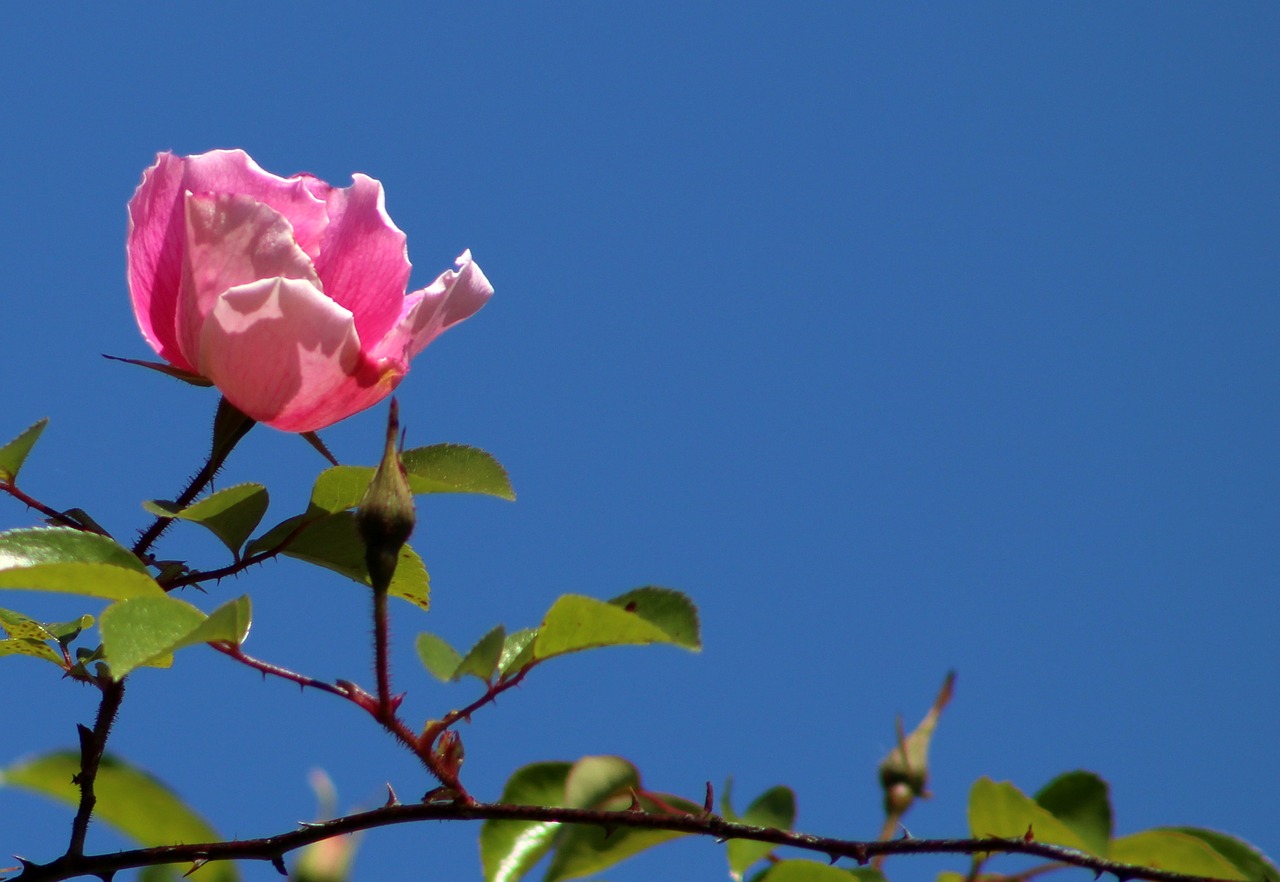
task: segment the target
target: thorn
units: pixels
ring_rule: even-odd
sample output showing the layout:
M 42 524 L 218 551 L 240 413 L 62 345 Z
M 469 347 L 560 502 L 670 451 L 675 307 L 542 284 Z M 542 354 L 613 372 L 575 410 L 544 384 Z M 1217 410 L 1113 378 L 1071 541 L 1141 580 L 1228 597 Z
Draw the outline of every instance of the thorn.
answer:
M 631 798 L 631 803 L 625 811 L 632 812 L 643 812 L 643 808 L 641 804 L 638 796 L 634 788 L 628 788 Z
M 98 874 L 98 878 L 102 880 L 102 882 L 112 882 L 115 875 L 116 871 L 112 870 Z
M 288 872 L 282 855 L 276 855 L 271 858 L 272 866 L 276 869 L 279 874 L 283 876 L 287 876 Z
M 869 858 L 866 847 L 860 844 L 856 844 L 854 847 L 854 857 L 859 866 L 866 866 L 869 862 Z
M 615 830 L 614 826 L 608 825 L 602 825 L 601 828 L 604 834 L 604 838 L 607 840 L 612 836 Z
M 705 787 L 705 795 L 702 815 L 709 816 L 712 814 L 714 805 L 714 792 L 712 783 L 707 781 Z
M 901 830 L 901 834 L 900 839 L 904 841 L 909 840 L 914 838 L 910 832 L 903 824 L 899 823 L 898 826 Z
M 833 852 L 828 854 L 829 864 L 831 865 L 835 865 L 841 856 Z
M 1032 825 L 1029 825 L 1021 840 L 1026 843 L 1033 842 L 1035 839 Z
M 398 711 L 407 694 L 407 692 L 390 697 L 390 704 L 393 711 Z
M 386 785 L 388 793 L 387 801 L 385 802 L 384 807 L 391 807 L 401 804 L 391 784 L 387 783 Z
M 198 858 L 193 861 L 192 868 L 183 874 L 184 878 L 189 876 L 209 862 L 207 858 Z
M 298 826 L 304 829 L 308 829 L 321 828 L 326 826 L 327 822 L 319 821 L 314 822 L 312 821 L 300 821 L 296 822 Z

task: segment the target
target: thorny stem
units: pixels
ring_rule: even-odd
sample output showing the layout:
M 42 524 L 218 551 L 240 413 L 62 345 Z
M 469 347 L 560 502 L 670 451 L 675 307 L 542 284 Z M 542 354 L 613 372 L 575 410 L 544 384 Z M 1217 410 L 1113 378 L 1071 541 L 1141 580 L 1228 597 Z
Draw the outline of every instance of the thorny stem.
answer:
M 28 507 L 34 509 L 51 521 L 59 525 L 76 529 L 86 532 L 105 534 L 102 530 L 96 529 L 77 520 L 64 513 L 44 504 L 30 496 L 8 481 L 0 481 L 0 489 L 9 494 Z
M 201 491 L 210 484 L 235 446 L 255 424 L 254 420 L 239 411 L 224 398 L 220 400 L 214 423 L 214 435 L 208 460 L 173 502 L 179 509 L 189 505 Z M 140 558 L 144 558 L 150 547 L 172 523 L 175 518 L 160 516 L 140 536 L 132 550 Z
M 380 718 L 394 718 L 395 710 L 392 700 L 390 677 L 389 648 L 389 632 L 387 602 L 387 589 L 375 587 L 373 591 L 373 615 L 375 654 L 374 662 L 378 705 L 378 714 Z
M 88 856 L 68 854 L 44 865 L 23 861 L 21 872 L 9 882 L 50 882 L 90 875 L 106 878 L 121 870 L 155 865 L 241 859 L 268 861 L 284 873 L 283 855 L 300 847 L 339 835 L 391 825 L 428 821 L 528 821 L 590 825 L 610 829 L 663 830 L 723 839 L 745 839 L 796 848 L 824 856 L 832 862 L 845 857 L 862 866 L 879 855 L 932 854 L 1028 854 L 1126 880 L 1149 880 L 1153 882 L 1227 882 L 1217 879 L 1119 863 L 1072 849 L 1022 838 L 940 839 L 903 838 L 887 841 L 844 840 L 730 822 L 715 814 L 664 814 L 454 801 L 388 806 L 316 824 L 268 838 L 147 848 Z
M 90 730 L 83 726 L 79 726 L 81 749 L 81 769 L 74 779 L 80 790 L 80 798 L 77 813 L 73 821 L 67 856 L 82 857 L 88 827 L 96 804 L 95 785 L 98 771 L 110 731 L 123 699 L 125 688 L 124 680 L 106 682 L 101 686 L 102 695 L 94 728 Z

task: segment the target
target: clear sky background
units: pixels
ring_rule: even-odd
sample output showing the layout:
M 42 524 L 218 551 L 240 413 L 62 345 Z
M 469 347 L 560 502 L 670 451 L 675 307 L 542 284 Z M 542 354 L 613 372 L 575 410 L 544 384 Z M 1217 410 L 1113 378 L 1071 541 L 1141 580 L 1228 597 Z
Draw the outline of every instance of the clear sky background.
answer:
M 433 612 L 395 609 L 396 676 L 419 720 L 471 701 L 476 690 L 429 681 L 411 650 L 420 629 L 467 645 L 494 624 L 533 625 L 561 592 L 610 597 L 643 583 L 683 588 L 702 608 L 705 650 L 619 649 L 552 662 L 466 728 L 465 781 L 486 799 L 523 763 L 613 752 L 638 763 L 649 787 L 693 795 L 733 774 L 741 801 L 778 782 L 796 786 L 803 830 L 872 838 L 882 820 L 874 765 L 893 744 L 895 714 L 916 722 L 949 668 L 960 677 L 933 751 L 933 799 L 907 818 L 915 836 L 963 835 L 967 787 L 984 774 L 1034 790 L 1060 771 L 1091 768 L 1111 781 L 1120 831 L 1182 823 L 1229 830 L 1280 858 L 1279 754 L 1280 409 L 1280 8 L 1273 3 L 961 4 L 132 3 L 121 6 L 13 2 L 0 7 L 0 155 L 5 179 L 1 435 L 8 439 L 43 415 L 52 422 L 23 475 L 25 489 L 56 507 L 82 506 L 122 538 L 146 522 L 139 500 L 173 495 L 202 457 L 216 396 L 99 356 L 153 357 L 135 327 L 124 281 L 125 204 L 157 151 L 242 147 L 277 174 L 307 170 L 341 185 L 357 170 L 380 179 L 423 286 L 468 246 L 497 289 L 488 307 L 425 351 L 399 393 L 412 446 L 449 440 L 488 448 L 510 469 L 519 502 L 440 496 L 422 504 L 416 545 L 432 571 Z M 138 673 L 110 746 L 170 782 L 228 836 L 271 835 L 314 813 L 307 770 L 328 769 L 346 807 L 380 804 L 388 780 L 409 800 L 429 785 L 416 763 L 346 704 L 262 679 L 201 648 L 166 673 Z M 341 578 L 283 561 L 191 599 L 208 607 L 248 590 L 258 613 L 248 650 L 316 675 L 369 681 L 366 592 Z M 74 723 L 92 721 L 95 695 L 34 660 L 4 659 L 0 762 L 75 739 Z M 364 839 L 357 879 L 479 879 L 475 825 L 378 830 Z M 321 460 L 297 438 L 260 428 L 237 451 L 222 483 L 266 481 L 277 520 L 300 510 Z M 71 813 L 36 797 L 0 789 L 0 852 L 49 860 L 63 847 Z M 723 848 L 688 840 L 607 873 L 612 880 L 721 878 Z M 378 408 L 322 433 L 344 462 L 375 462 L 385 410 Z M 194 529 L 172 532 L 159 551 L 219 566 L 219 548 Z M 99 610 L 15 592 L 0 604 L 39 614 Z M 963 861 L 899 860 L 893 878 L 919 879 Z M 0 528 L 33 522 L 16 502 L 0 500 Z M 96 827 L 90 845 L 115 849 L 121 841 Z M 246 879 L 277 878 L 268 866 L 245 866 Z

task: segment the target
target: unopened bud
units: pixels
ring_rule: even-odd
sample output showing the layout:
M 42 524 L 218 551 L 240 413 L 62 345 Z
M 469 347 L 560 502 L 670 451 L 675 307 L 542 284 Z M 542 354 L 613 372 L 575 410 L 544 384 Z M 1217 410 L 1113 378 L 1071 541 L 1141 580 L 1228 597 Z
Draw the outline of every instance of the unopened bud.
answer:
M 384 455 L 356 513 L 357 526 L 366 546 L 366 562 L 374 590 L 386 590 L 394 574 L 401 549 L 413 531 L 416 519 L 413 496 L 397 448 L 399 429 L 397 401 L 393 397 L 390 408 Z

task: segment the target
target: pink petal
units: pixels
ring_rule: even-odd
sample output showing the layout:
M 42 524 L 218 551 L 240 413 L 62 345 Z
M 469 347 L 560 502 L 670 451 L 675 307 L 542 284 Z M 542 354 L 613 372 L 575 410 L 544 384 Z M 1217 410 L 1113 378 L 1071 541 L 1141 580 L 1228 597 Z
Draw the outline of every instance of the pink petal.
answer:
M 176 317 L 182 272 L 182 256 L 186 235 L 186 222 L 183 201 L 185 193 L 233 192 L 251 196 L 285 216 L 293 226 L 295 242 L 314 259 L 328 222 L 324 201 L 316 197 L 301 179 L 288 180 L 265 172 L 241 150 L 221 150 L 182 159 L 170 153 L 158 154 L 156 164 L 146 171 L 129 205 L 129 229 L 127 241 L 128 277 L 135 314 L 144 337 L 162 357 L 179 368 L 194 369 L 179 349 Z
M 311 261 L 294 240 L 292 227 L 287 219 L 270 207 L 247 196 L 226 194 L 199 196 L 188 193 L 186 200 L 186 245 L 178 314 L 178 332 L 181 349 L 191 363 L 199 363 L 200 328 L 221 294 L 231 288 L 264 279 L 282 278 L 307 280 L 319 289 L 320 283 Z
M 388 335 L 369 350 L 374 358 L 405 365 L 434 339 L 450 327 L 470 317 L 486 304 L 494 289 L 467 250 L 454 261 L 460 269 L 444 271 L 430 286 L 406 296 L 401 319 Z
M 301 432 L 322 428 L 375 403 L 391 392 L 403 373 L 377 366 L 362 355 L 351 314 L 328 298 L 311 283 L 304 280 L 268 279 L 233 288 L 217 299 L 201 331 L 199 371 L 214 382 L 230 402 L 250 416 L 284 431 Z
M 315 265 L 326 291 L 337 303 L 354 313 L 357 332 L 363 341 L 381 340 L 400 317 L 411 268 L 407 256 L 404 233 L 396 227 L 385 211 L 383 188 L 379 182 L 361 174 L 356 174 L 350 187 L 343 189 L 330 188 L 324 190 L 330 222 Z M 322 182 L 306 181 L 318 196 Z

